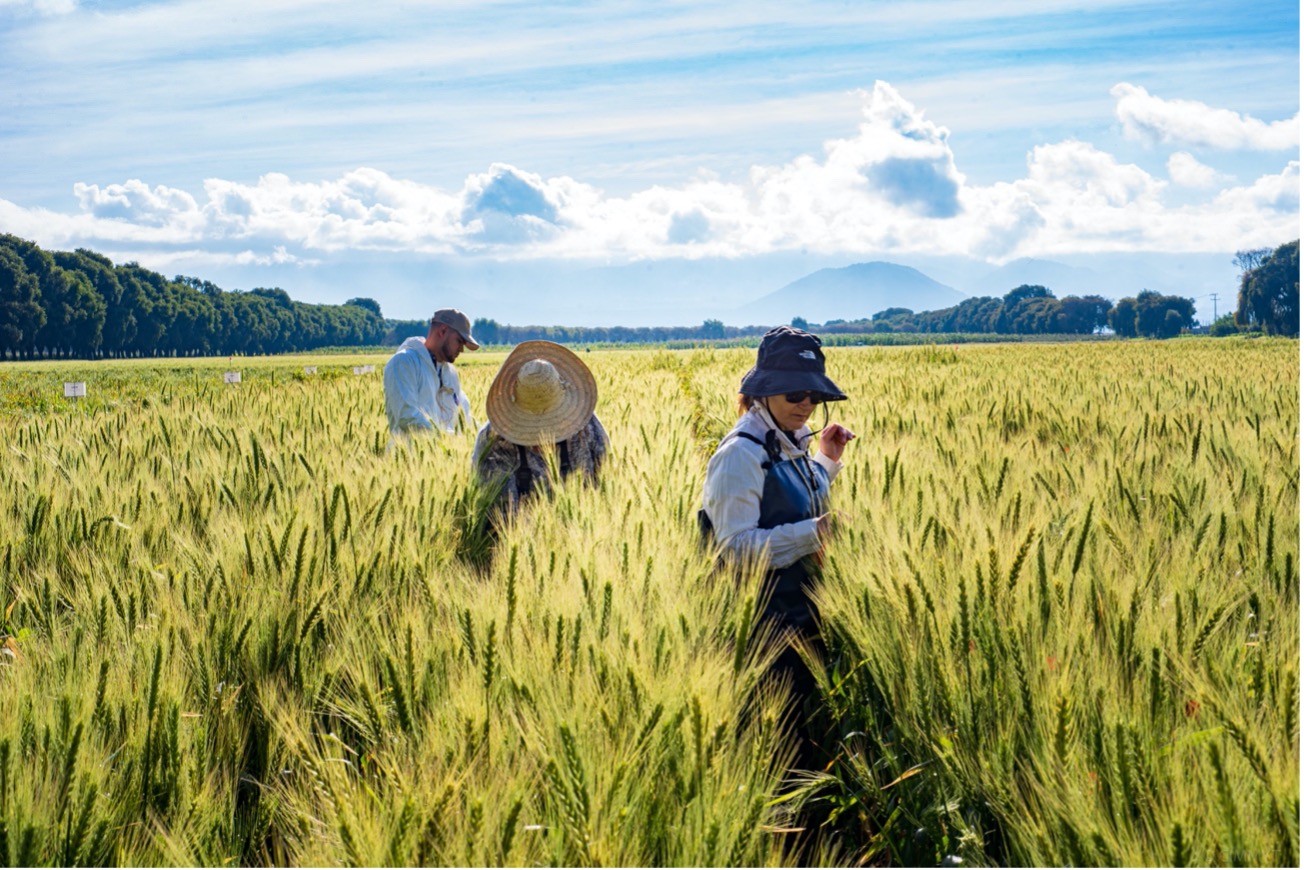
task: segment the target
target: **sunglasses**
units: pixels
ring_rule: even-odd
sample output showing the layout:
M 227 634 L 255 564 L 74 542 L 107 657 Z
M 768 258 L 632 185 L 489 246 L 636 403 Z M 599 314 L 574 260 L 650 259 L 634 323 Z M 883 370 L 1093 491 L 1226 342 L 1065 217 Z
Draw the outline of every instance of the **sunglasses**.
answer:
M 791 404 L 799 404 L 808 399 L 815 405 L 822 404 L 825 400 L 824 394 L 814 391 L 806 390 L 808 391 L 792 392 L 784 394 L 785 401 Z

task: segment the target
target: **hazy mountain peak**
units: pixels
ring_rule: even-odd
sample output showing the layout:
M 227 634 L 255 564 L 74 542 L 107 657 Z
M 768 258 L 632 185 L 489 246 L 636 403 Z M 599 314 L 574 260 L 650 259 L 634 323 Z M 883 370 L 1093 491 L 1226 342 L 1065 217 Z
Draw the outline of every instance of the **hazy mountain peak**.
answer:
M 824 268 L 798 279 L 738 310 L 739 321 L 749 323 L 787 323 L 797 316 L 818 324 L 834 319 L 853 320 L 867 318 L 887 308 L 900 307 L 920 311 L 951 307 L 964 299 L 965 294 L 935 280 L 914 268 L 884 261 L 871 261 L 835 268 Z

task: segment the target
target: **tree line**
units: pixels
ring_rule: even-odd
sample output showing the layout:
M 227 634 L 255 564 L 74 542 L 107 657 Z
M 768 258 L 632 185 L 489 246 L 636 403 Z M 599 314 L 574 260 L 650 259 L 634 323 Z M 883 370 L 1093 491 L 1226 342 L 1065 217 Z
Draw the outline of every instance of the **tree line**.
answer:
M 472 332 L 477 341 L 483 344 L 513 345 L 528 340 L 546 340 L 564 344 L 595 344 L 610 343 L 661 344 L 679 341 L 703 341 L 761 336 L 770 327 L 759 325 L 738 327 L 726 325 L 718 319 L 709 319 L 696 326 L 629 327 L 625 326 L 600 327 L 521 325 L 502 324 L 493 319 L 480 317 L 472 322 Z M 421 320 L 391 321 L 392 327 L 387 337 L 387 344 L 397 344 L 409 336 L 425 334 L 428 322 Z
M 1046 286 L 1025 284 L 1011 290 L 1002 297 L 971 297 L 950 308 L 916 313 L 904 308 L 887 309 L 874 315 L 867 324 L 853 324 L 850 328 L 882 332 L 959 333 L 1025 336 L 1030 335 L 1088 335 L 1102 331 L 1107 327 L 1120 337 L 1171 338 L 1195 326 L 1195 303 L 1193 299 L 1146 290 L 1113 303 L 1099 295 L 1056 297 Z
M 203 279 L 178 275 L 170 280 L 133 262 L 118 266 L 102 255 L 85 249 L 49 252 L 13 235 L 0 234 L 0 358 L 64 357 L 183 356 L 283 353 L 331 347 L 394 346 L 410 335 L 425 335 L 428 321 L 385 319 L 376 300 L 356 297 L 341 305 L 296 302 L 281 288 L 226 291 Z M 1195 327 L 1195 300 L 1148 290 L 1112 302 L 1098 295 L 1056 297 L 1047 287 L 1024 284 L 999 297 L 971 297 L 950 308 L 920 312 L 892 307 L 858 320 L 832 320 L 820 325 L 795 316 L 792 325 L 832 334 L 903 333 L 1011 335 L 1086 335 L 1110 329 L 1120 337 L 1169 338 Z M 1234 262 L 1242 268 L 1236 310 L 1213 323 L 1213 335 L 1250 331 L 1299 336 L 1299 244 L 1298 240 L 1278 247 L 1237 252 Z M 624 327 L 513 326 L 478 317 L 472 331 L 481 343 L 508 345 L 539 338 L 564 343 L 661 343 L 749 338 L 765 333 L 767 325 L 730 326 L 715 318 L 693 327 Z
M 1275 249 L 1265 248 L 1237 252 L 1235 262 L 1242 270 L 1235 312 L 1216 319 L 1210 330 L 1213 335 L 1223 335 L 1243 331 L 1260 331 L 1275 335 L 1298 336 L 1300 331 L 1299 286 L 1300 272 L 1299 251 L 1300 243 L 1298 239 Z
M 916 313 L 906 308 L 888 308 L 860 321 L 833 320 L 822 325 L 821 333 L 926 333 L 1035 335 L 1085 335 L 1109 329 L 1119 337 L 1171 338 L 1196 327 L 1194 299 L 1147 290 L 1112 302 L 1098 295 L 1056 297 L 1046 286 L 1024 284 L 999 297 L 971 297 L 950 308 Z M 1218 318 L 1209 330 L 1214 336 L 1245 332 L 1263 332 L 1276 335 L 1299 336 L 1300 327 L 1299 298 L 1299 239 L 1274 249 L 1264 248 L 1237 252 L 1233 262 L 1242 269 L 1235 311 Z M 799 317 L 793 325 L 806 326 Z
M 368 298 L 351 299 L 342 306 L 296 302 L 278 287 L 228 292 L 200 278 L 177 276 L 170 280 L 135 263 L 115 266 L 107 257 L 88 250 L 46 252 L 30 241 L 0 233 L 0 358 L 73 357 L 189 356 L 284 353 L 325 347 L 376 345 L 383 342 L 387 327 L 378 303 Z
M 1048 287 L 1024 284 L 999 297 L 971 297 L 950 308 L 916 313 L 908 308 L 889 308 L 858 320 L 834 319 L 818 325 L 794 316 L 791 325 L 830 334 L 907 333 L 1032 336 L 1037 335 L 1088 335 L 1110 330 L 1119 337 L 1170 338 L 1196 327 L 1194 299 L 1147 290 L 1112 302 L 1100 295 L 1055 297 Z M 1238 252 L 1233 262 L 1242 268 L 1236 311 L 1218 319 L 1210 330 L 1215 335 L 1252 331 L 1291 336 L 1299 336 L 1299 243 L 1299 239 L 1273 250 L 1266 248 Z M 565 343 L 711 341 L 762 336 L 768 326 L 729 326 L 717 319 L 708 319 L 698 326 L 672 327 L 618 327 L 511 326 L 481 317 L 472 324 L 477 340 L 492 344 L 514 344 L 527 340 L 543 339 Z M 425 332 L 422 321 L 401 321 L 389 337 L 394 344 L 405 336 Z
M 971 297 L 950 308 L 916 313 L 908 308 L 889 308 L 859 320 L 834 319 L 818 325 L 798 316 L 791 319 L 793 326 L 829 334 L 903 333 L 1013 335 L 1090 335 L 1109 327 L 1120 336 L 1168 338 L 1194 326 L 1195 302 L 1191 299 L 1145 291 L 1114 303 L 1098 295 L 1057 299 L 1049 289 L 1040 285 L 1021 285 L 1001 297 Z M 512 345 L 527 340 L 545 339 L 562 343 L 655 343 L 722 340 L 760 336 L 770 327 L 765 325 L 729 326 L 717 319 L 708 319 L 698 326 L 668 327 L 618 327 L 512 326 L 482 317 L 473 321 L 473 332 L 480 343 Z M 426 330 L 423 321 L 399 321 L 389 337 L 391 344 Z

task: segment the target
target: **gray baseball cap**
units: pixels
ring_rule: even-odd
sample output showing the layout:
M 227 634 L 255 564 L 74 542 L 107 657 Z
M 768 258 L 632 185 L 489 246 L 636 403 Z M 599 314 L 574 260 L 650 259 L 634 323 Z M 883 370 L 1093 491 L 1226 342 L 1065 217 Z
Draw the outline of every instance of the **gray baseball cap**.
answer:
M 436 310 L 431 319 L 431 325 L 444 324 L 456 331 L 465 343 L 467 350 L 476 351 L 480 346 L 475 340 L 472 334 L 470 322 L 467 316 L 459 310 L 448 308 Z

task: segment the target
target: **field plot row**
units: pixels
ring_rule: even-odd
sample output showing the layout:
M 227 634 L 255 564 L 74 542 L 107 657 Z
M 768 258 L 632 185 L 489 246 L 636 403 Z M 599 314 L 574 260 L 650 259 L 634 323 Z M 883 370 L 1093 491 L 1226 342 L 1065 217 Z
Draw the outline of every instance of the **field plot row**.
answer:
M 0 424 L 0 710 L 0 864 L 777 865 L 795 861 L 1119 865 L 1298 864 L 1299 343 L 1189 341 L 1095 345 L 830 349 L 830 373 L 852 398 L 829 414 L 858 432 L 833 491 L 844 529 L 829 551 L 820 599 L 829 646 L 821 708 L 829 765 L 792 782 L 779 698 L 762 681 L 773 650 L 752 635 L 759 578 L 718 572 L 693 523 L 707 456 L 732 423 L 734 391 L 753 351 L 600 351 L 588 355 L 613 449 L 599 486 L 566 485 L 531 507 L 487 550 L 484 497 L 471 483 L 469 433 L 394 446 L 385 430 L 380 376 L 354 377 L 338 358 L 245 361 L 241 385 L 210 384 L 227 359 L 188 364 L 96 363 L 96 376 L 117 391 L 87 403 L 10 401 Z M 464 354 L 458 369 L 477 412 L 502 354 Z M 0 392 L 68 378 L 64 365 L 0 370 Z M 797 855 L 784 832 L 800 805 L 802 823 L 820 825 L 814 850 Z

